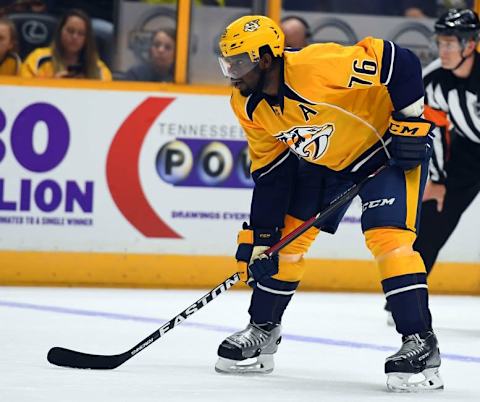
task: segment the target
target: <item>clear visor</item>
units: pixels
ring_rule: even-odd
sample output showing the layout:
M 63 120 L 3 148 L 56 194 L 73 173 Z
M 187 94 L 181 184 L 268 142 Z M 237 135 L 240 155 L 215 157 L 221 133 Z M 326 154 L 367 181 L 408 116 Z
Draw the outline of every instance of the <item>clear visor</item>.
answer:
M 439 37 L 437 36 L 435 43 L 436 46 L 438 51 L 442 50 L 446 52 L 461 52 L 463 51 L 463 47 L 459 40 L 456 38 L 448 37 L 448 39 L 442 38 L 444 37 Z
M 236 79 L 240 78 L 246 74 L 250 71 L 254 69 L 258 62 L 252 62 L 250 58 L 247 53 L 243 53 L 238 55 L 227 57 L 219 57 L 219 62 L 223 73 L 225 77 L 229 78 Z

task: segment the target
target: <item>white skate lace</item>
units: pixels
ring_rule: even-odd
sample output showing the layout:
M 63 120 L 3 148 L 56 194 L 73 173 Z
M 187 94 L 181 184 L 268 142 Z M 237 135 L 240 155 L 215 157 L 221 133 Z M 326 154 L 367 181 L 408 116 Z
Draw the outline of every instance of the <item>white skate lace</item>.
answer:
M 235 343 L 242 347 L 246 347 L 259 346 L 268 340 L 269 335 L 259 329 L 252 326 L 253 327 L 248 327 L 244 330 L 237 333 L 231 335 L 228 339 L 230 342 Z
M 425 344 L 424 340 L 417 334 L 406 336 L 403 345 L 398 353 L 399 355 L 403 354 L 405 356 L 409 358 L 413 357 L 423 352 L 424 352 L 424 348 Z

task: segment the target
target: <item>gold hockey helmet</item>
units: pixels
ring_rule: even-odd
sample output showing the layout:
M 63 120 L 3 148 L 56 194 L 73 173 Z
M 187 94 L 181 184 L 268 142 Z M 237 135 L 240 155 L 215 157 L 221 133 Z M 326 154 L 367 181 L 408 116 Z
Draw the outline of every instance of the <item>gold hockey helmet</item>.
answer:
M 264 46 L 269 46 L 274 57 L 279 57 L 283 55 L 284 49 L 284 34 L 278 25 L 271 19 L 265 16 L 257 15 L 240 17 L 227 26 L 220 39 L 219 45 L 222 56 L 219 58 L 220 64 L 225 75 L 231 78 L 239 78 L 255 67 L 258 63 L 260 59 L 260 48 Z

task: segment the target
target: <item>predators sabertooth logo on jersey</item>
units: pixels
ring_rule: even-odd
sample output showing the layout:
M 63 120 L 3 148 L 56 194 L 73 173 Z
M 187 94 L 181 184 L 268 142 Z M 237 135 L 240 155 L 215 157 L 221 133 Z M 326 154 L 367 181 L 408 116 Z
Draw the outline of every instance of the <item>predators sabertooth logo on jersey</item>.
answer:
M 247 32 L 253 32 L 259 29 L 260 27 L 259 23 L 259 19 L 258 19 L 247 22 L 244 26 L 244 31 Z
M 278 140 L 282 141 L 290 147 L 297 155 L 314 160 L 319 159 L 324 154 L 328 147 L 329 138 L 335 130 L 334 125 L 330 123 L 328 123 L 321 126 L 310 126 L 294 127 L 287 132 L 283 132 L 275 136 Z

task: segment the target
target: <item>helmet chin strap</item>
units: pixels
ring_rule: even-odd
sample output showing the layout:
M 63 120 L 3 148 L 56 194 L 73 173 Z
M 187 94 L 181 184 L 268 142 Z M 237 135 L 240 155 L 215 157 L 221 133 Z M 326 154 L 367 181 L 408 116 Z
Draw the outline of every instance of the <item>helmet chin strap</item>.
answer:
M 473 50 L 471 54 L 467 56 L 463 56 L 463 54 L 465 50 L 465 42 L 466 41 L 462 40 L 461 57 L 462 57 L 460 61 L 454 68 L 450 69 L 453 73 L 454 72 L 463 65 L 463 64 L 466 60 L 474 55 L 475 51 L 474 52 Z
M 454 68 L 450 69 L 453 73 L 455 71 L 462 66 L 465 61 L 470 57 L 471 57 L 471 55 L 469 56 L 462 56 L 462 58 L 461 60 Z M 462 53 L 463 55 L 463 51 L 462 49 Z

